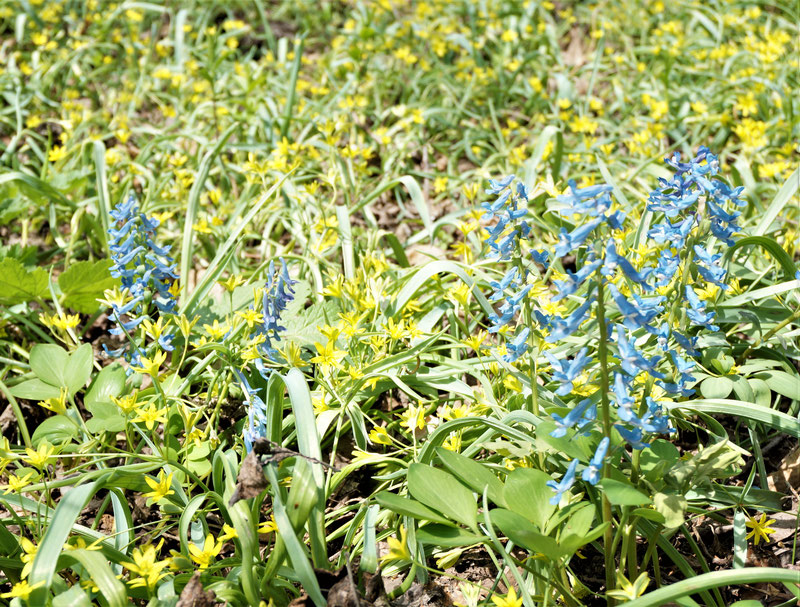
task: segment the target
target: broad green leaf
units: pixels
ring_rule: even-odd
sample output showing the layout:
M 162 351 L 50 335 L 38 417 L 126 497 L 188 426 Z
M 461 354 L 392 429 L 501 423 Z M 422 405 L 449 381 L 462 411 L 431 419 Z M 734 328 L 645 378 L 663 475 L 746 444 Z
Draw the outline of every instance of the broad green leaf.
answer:
M 688 504 L 686 498 L 682 495 L 674 494 L 656 493 L 653 499 L 654 507 L 665 519 L 664 525 L 667 530 L 679 528 L 685 521 L 685 514 Z
M 111 260 L 104 259 L 96 261 L 80 261 L 71 265 L 66 271 L 59 275 L 58 284 L 65 297 L 63 302 L 65 306 L 86 314 L 91 314 L 97 311 L 101 304 L 96 300 L 103 295 L 105 289 L 110 289 L 119 284 L 119 279 L 111 276 L 109 270 L 112 264 Z
M 699 388 L 701 393 L 705 398 L 718 399 L 727 398 L 733 389 L 733 382 L 730 378 L 723 376 L 718 377 L 709 377 L 702 381 Z
M 765 380 L 771 390 L 793 400 L 800 400 L 800 376 L 777 370 L 771 370 L 757 374 L 755 378 Z
M 760 221 L 751 233 L 760 236 L 765 234 L 772 225 L 773 221 L 777 218 L 783 208 L 791 199 L 800 187 L 800 168 L 797 168 L 788 178 L 782 187 L 773 199 L 766 211 L 760 215 Z
M 410 466 L 408 472 L 408 489 L 410 494 L 422 503 L 467 526 L 471 529 L 477 529 L 477 505 L 472 493 L 454 477 L 448 473 L 427 465 L 416 463 Z
M 516 468 L 508 476 L 505 482 L 503 494 L 507 508 L 523 516 L 535 524 L 540 530 L 544 530 L 548 520 L 556 509 L 556 505 L 549 503 L 554 493 L 545 483 L 554 479 L 542 471 L 530 468 Z
M 69 356 L 68 352 L 58 345 L 52 344 L 37 344 L 32 348 L 30 356 L 30 364 L 32 370 L 40 380 L 53 386 L 60 387 L 67 387 L 66 378 L 67 367 L 69 362 Z
M 52 607 L 91 607 L 92 603 L 85 591 L 80 585 L 74 585 L 67 590 L 54 597 L 52 603 Z
M 93 361 L 93 350 L 91 344 L 83 344 L 70 355 L 65 370 L 65 385 L 68 389 L 70 394 L 75 394 L 87 383 L 91 376 Z
M 630 512 L 632 516 L 637 516 L 660 524 L 664 524 L 665 520 L 664 516 L 655 510 L 650 508 L 637 508 Z
M 424 526 L 416 531 L 416 539 L 421 542 L 430 546 L 455 548 L 456 547 L 465 546 L 481 543 L 486 540 L 485 536 L 475 534 L 467 531 L 462 528 L 439 524 L 429 524 Z
M 61 395 L 61 390 L 57 387 L 43 381 L 41 379 L 35 378 L 36 379 L 27 380 L 11 388 L 10 391 L 13 397 L 39 401 L 54 398 L 59 398 Z
M 317 327 L 332 323 L 337 319 L 340 308 L 338 302 L 329 299 L 322 302 L 316 302 L 296 315 L 283 315 L 282 322 L 287 331 L 281 333 L 281 339 L 293 342 L 300 346 L 313 346 L 315 342 L 321 342 L 326 341 Z
M 35 300 L 49 294 L 49 280 L 47 272 L 41 268 L 36 268 L 31 271 L 26 270 L 24 266 L 17 259 L 6 257 L 0 260 L 0 304 L 11 305 Z
M 486 487 L 488 498 L 499 506 L 505 506 L 503 495 L 503 484 L 488 467 L 472 459 L 440 447 L 435 450 L 438 456 L 449 470 L 478 494 L 482 495 Z
M 536 554 L 542 554 L 549 560 L 553 560 L 569 554 L 561 548 L 556 540 L 540 533 L 530 521 L 518 513 L 498 507 L 490 512 L 491 521 L 500 529 L 502 533 L 516 544 Z
M 120 412 L 119 408 L 115 405 L 109 402 L 94 402 L 90 404 L 86 403 L 86 409 L 92 414 L 92 418 L 86 421 L 86 427 L 91 433 L 98 434 L 105 432 L 111 432 L 115 433 L 124 430 L 126 426 L 126 419 Z
M 42 441 L 46 440 L 50 443 L 56 445 L 69 441 L 78 436 L 79 428 L 71 419 L 64 415 L 56 415 L 46 419 L 36 428 L 31 439 L 34 446 L 38 448 L 38 446 Z
M 761 406 L 770 407 L 772 403 L 771 391 L 769 385 L 765 380 L 756 378 L 748 378 L 748 382 L 753 393 L 753 402 Z
M 657 439 L 651 443 L 650 448 L 646 449 L 641 452 L 639 465 L 641 470 L 644 475 L 650 482 L 658 484 L 663 484 L 664 473 L 680 458 L 680 454 L 675 445 L 670 442 L 663 439 Z
M 598 484 L 609 501 L 612 505 L 629 506 L 637 506 L 651 503 L 651 499 L 632 485 L 622 481 L 609 478 L 604 478 Z
M 383 491 L 374 496 L 379 505 L 398 514 L 412 517 L 419 520 L 436 522 L 452 526 L 453 523 L 433 510 L 414 500 L 387 491 Z
M 111 396 L 120 397 L 125 389 L 126 375 L 124 368 L 116 362 L 102 369 L 98 374 L 84 397 L 84 404 L 88 407 L 97 403 L 111 403 Z

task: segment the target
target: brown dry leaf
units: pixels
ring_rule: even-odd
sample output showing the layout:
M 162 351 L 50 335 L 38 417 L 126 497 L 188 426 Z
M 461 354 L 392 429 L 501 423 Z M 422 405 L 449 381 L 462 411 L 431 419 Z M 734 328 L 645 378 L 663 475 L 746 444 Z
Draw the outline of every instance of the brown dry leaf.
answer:
M 800 445 L 796 447 L 785 456 L 777 471 L 768 476 L 768 486 L 770 490 L 785 492 L 792 490 L 795 492 L 800 491 Z
M 237 479 L 237 483 L 236 488 L 228 504 L 232 506 L 240 500 L 255 497 L 261 493 L 267 486 L 267 481 L 262 468 L 259 458 L 254 449 L 247 455 L 242 463 Z
M 583 43 L 584 35 L 581 28 L 573 27 L 570 33 L 570 42 L 563 54 L 564 63 L 568 66 L 579 67 L 586 63 L 586 55 Z
M 215 593 L 211 590 L 205 591 L 200 580 L 200 572 L 195 572 L 182 591 L 178 601 L 176 607 L 214 607 L 216 604 L 216 598 Z

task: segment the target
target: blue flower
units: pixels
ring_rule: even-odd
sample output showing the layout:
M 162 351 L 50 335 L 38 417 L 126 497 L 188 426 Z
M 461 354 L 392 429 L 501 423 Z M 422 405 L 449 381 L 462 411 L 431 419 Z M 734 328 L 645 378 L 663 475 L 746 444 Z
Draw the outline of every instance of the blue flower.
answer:
M 648 361 L 643 355 L 639 353 L 634 344 L 628 341 L 624 328 L 620 325 L 616 325 L 617 342 L 622 369 L 628 374 L 635 377 L 641 371 L 645 371 L 654 377 L 661 379 L 666 377 L 655 370 L 657 364 L 661 357 L 655 356 Z
M 508 352 L 501 358 L 506 362 L 511 363 L 516 361 L 519 357 L 527 351 L 528 346 L 527 341 L 530 331 L 529 327 L 525 327 L 513 340 L 506 345 Z
M 592 412 L 592 408 L 596 410 L 596 405 L 593 405 L 591 399 L 587 398 L 580 401 L 564 418 L 554 412 L 551 416 L 556 425 L 556 429 L 549 434 L 554 437 L 561 437 L 565 436 L 568 430 L 574 427 L 584 420 L 589 421 L 593 420 L 596 414 Z M 578 429 L 580 430 L 584 424 L 580 424 Z
M 272 344 L 273 340 L 280 341 L 280 332 L 285 331 L 285 327 L 279 325 L 281 313 L 286 309 L 289 302 L 294 299 L 294 291 L 291 287 L 298 282 L 290 278 L 287 265 L 284 259 L 280 257 L 281 269 L 276 271 L 274 260 L 269 263 L 267 280 L 262 297 L 261 313 L 264 321 L 256 328 L 256 335 L 264 336 L 264 341 L 258 347 L 266 360 L 277 361 L 278 353 Z M 269 369 L 264 366 L 262 361 L 256 360 L 255 365 L 265 378 L 269 373 Z
M 558 196 L 556 199 L 561 205 L 555 210 L 563 217 L 570 217 L 576 214 L 585 214 L 596 217 L 605 213 L 609 208 L 612 202 L 609 193 L 613 190 L 612 186 L 605 184 L 593 185 L 580 189 L 577 188 L 574 180 L 569 180 L 568 183 L 571 193 Z
M 262 399 L 258 396 L 258 390 L 253 389 L 247 379 L 241 371 L 234 369 L 235 373 L 241 385 L 248 411 L 248 424 L 244 431 L 244 440 L 247 452 L 250 452 L 254 443 L 257 439 L 266 437 L 266 405 Z
M 724 290 L 729 288 L 722 282 L 727 272 L 727 271 L 718 264 L 719 260 L 722 258 L 722 254 L 712 255 L 699 245 L 695 245 L 694 250 L 696 257 L 705 265 L 697 264 L 698 271 L 703 277 L 707 281 L 719 286 Z
M 558 505 L 561 500 L 563 493 L 567 492 L 573 485 L 575 481 L 575 475 L 578 463 L 578 459 L 574 459 L 569 466 L 562 479 L 560 482 L 551 481 L 547 481 L 547 486 L 551 488 L 556 494 L 549 500 L 551 505 Z
M 678 248 L 682 247 L 686 238 L 692 229 L 695 220 L 693 214 L 680 222 L 672 223 L 668 221 L 664 223 L 654 225 L 648 232 L 648 236 L 660 244 L 667 242 L 673 243 Z
M 609 277 L 613 276 L 617 268 L 620 268 L 627 277 L 639 285 L 645 290 L 649 291 L 653 289 L 645 283 L 652 269 L 648 268 L 639 273 L 626 258 L 617 254 L 615 241 L 612 239 L 607 243 L 605 259 L 603 266 L 603 272 L 605 276 Z
M 600 479 L 600 473 L 602 469 L 605 457 L 607 453 L 610 442 L 609 437 L 604 437 L 600 442 L 587 468 L 583 470 L 581 477 L 585 481 L 594 486 Z
M 635 403 L 635 399 L 630 395 L 627 381 L 622 373 L 615 373 L 613 391 L 615 402 L 617 406 L 620 419 L 624 421 L 630 421 L 635 414 L 632 408 Z
M 616 304 L 624 318 L 623 323 L 626 327 L 633 330 L 643 327 L 647 327 L 663 310 L 663 306 L 659 305 L 664 298 L 664 296 L 645 299 L 641 299 L 634 295 L 635 303 L 632 303 L 621 294 L 614 284 L 609 284 L 608 288 L 613 300 Z
M 553 343 L 567 337 L 576 331 L 578 328 L 588 317 L 590 307 L 594 301 L 594 298 L 589 298 L 566 318 L 562 318 L 554 315 L 549 320 L 550 333 L 546 338 L 546 343 Z
M 650 446 L 650 444 L 643 441 L 643 432 L 641 428 L 637 427 L 630 429 L 616 423 L 615 427 L 625 441 L 638 451 Z
M 670 283 L 674 276 L 680 265 L 680 260 L 677 254 L 673 254 L 670 250 L 664 248 L 661 252 L 656 265 L 652 272 L 652 276 L 656 278 L 655 286 L 664 286 Z
M 603 263 L 602 260 L 596 260 L 583 266 L 578 272 L 574 273 L 567 269 L 567 278 L 563 280 L 553 280 L 557 290 L 557 294 L 551 299 L 554 303 L 576 292 L 582 283 Z
M 583 369 L 590 360 L 588 356 L 588 348 L 584 347 L 580 351 L 572 360 L 558 360 L 548 350 L 543 353 L 550 363 L 553 370 L 552 379 L 561 383 L 561 385 L 556 391 L 556 395 L 563 396 L 570 393 L 573 388 L 573 380 L 577 378 L 581 373 Z
M 532 250 L 531 255 L 533 261 L 542 265 L 546 268 L 549 266 L 549 261 L 548 263 L 549 255 L 549 251 Z
M 719 326 L 712 324 L 716 314 L 715 312 L 706 312 L 706 306 L 705 302 L 701 301 L 691 286 L 687 285 L 685 291 L 686 298 L 690 305 L 686 312 L 689 319 L 696 324 L 706 327 L 712 331 L 719 331 Z
M 602 223 L 602 219 L 597 218 L 576 228 L 571 232 L 567 232 L 566 228 L 561 228 L 559 235 L 559 241 L 555 248 L 555 253 L 556 257 L 563 257 L 583 244 L 588 236 L 596 227 Z

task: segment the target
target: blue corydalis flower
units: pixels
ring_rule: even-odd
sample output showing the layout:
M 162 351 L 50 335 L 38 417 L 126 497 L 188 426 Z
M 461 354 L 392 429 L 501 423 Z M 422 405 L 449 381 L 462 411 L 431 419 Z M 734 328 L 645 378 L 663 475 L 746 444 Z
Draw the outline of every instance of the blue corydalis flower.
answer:
M 262 297 L 261 311 L 263 320 L 256 330 L 256 335 L 264 335 L 264 342 L 258 346 L 262 354 L 267 360 L 277 361 L 278 353 L 273 345 L 273 341 L 280 341 L 280 332 L 285 331 L 285 327 L 279 325 L 281 314 L 294 298 L 294 291 L 292 287 L 297 281 L 290 278 L 285 260 L 280 258 L 281 269 L 276 271 L 274 260 L 269 263 L 267 280 Z M 266 379 L 270 371 L 260 359 L 255 359 L 255 366 Z
M 719 327 L 713 324 L 716 312 L 706 312 L 706 305 L 697 295 L 692 287 L 687 284 L 685 291 L 686 298 L 690 305 L 690 308 L 686 310 L 687 316 L 693 323 L 704 326 L 712 331 L 718 331 Z
M 258 390 L 253 389 L 247 379 L 242 372 L 237 369 L 235 371 L 243 392 L 248 412 L 248 423 L 243 435 L 244 440 L 247 452 L 250 452 L 254 443 L 257 439 L 266 437 L 266 405 L 258 394 Z
M 600 479 L 600 475 L 610 442 L 609 437 L 604 437 L 600 442 L 587 468 L 583 470 L 581 477 L 582 479 L 592 485 L 596 485 Z
M 668 221 L 664 223 L 654 225 L 648 232 L 648 236 L 660 244 L 668 242 L 679 248 L 682 247 L 694 224 L 694 216 L 690 216 L 680 222 L 672 223 Z
M 586 421 L 592 421 L 597 413 L 591 410 L 596 409 L 596 405 L 593 405 L 591 399 L 587 398 L 579 402 L 566 416 L 562 417 L 554 412 L 551 416 L 556 425 L 556 429 L 551 432 L 551 436 L 558 438 L 566 435 L 568 430 L 577 425 L 579 430 L 584 426 Z
M 569 466 L 562 479 L 560 482 L 552 481 L 547 481 L 547 486 L 551 488 L 556 494 L 549 500 L 551 505 L 558 505 L 561 500 L 562 495 L 572 487 L 575 481 L 575 475 L 578 463 L 578 459 L 574 459 Z
M 621 269 L 628 278 L 641 286 L 644 290 L 649 291 L 653 289 L 647 284 L 646 281 L 653 269 L 647 268 L 641 272 L 637 271 L 631 263 L 624 257 L 617 254 L 615 241 L 611 238 L 606 247 L 606 253 L 603 265 L 603 272 L 605 276 L 609 277 L 613 276 L 617 268 Z
M 576 228 L 572 232 L 568 232 L 565 228 L 561 228 L 559 235 L 559 242 L 555 248 L 555 253 L 556 257 L 563 257 L 583 244 L 589 235 L 596 227 L 602 223 L 602 219 L 597 218 Z
M 699 245 L 694 245 L 694 252 L 697 258 L 701 263 L 696 264 L 698 271 L 705 280 L 719 286 L 724 290 L 729 288 L 723 281 L 727 271 L 718 264 L 722 257 L 722 254 L 718 254 L 712 255 Z
M 555 316 L 550 317 L 548 324 L 550 332 L 546 339 L 546 343 L 553 343 L 567 337 L 576 331 L 579 327 L 588 317 L 590 307 L 594 301 L 594 298 L 589 298 L 571 314 L 566 318 Z
M 596 260 L 583 266 L 578 272 L 574 273 L 567 269 L 567 278 L 563 280 L 554 280 L 553 282 L 557 290 L 557 294 L 553 297 L 551 301 L 556 302 L 576 292 L 583 283 L 603 262 L 602 260 Z
M 509 363 L 514 362 L 523 354 L 527 351 L 528 346 L 527 341 L 530 331 L 529 327 L 524 327 L 513 340 L 506 345 L 507 353 L 502 358 L 504 361 Z
M 659 379 L 665 379 L 664 375 L 656 370 L 656 366 L 661 357 L 656 355 L 648 361 L 627 338 L 626 333 L 622 325 L 616 325 L 616 332 L 617 336 L 616 341 L 618 346 L 620 363 L 623 370 L 630 376 L 635 377 L 640 371 L 644 371 Z
M 519 241 L 520 237 L 527 238 L 530 233 L 530 227 L 522 218 L 527 215 L 527 209 L 518 205 L 523 202 L 527 205 L 528 197 L 527 190 L 522 183 L 517 183 L 516 194 L 513 187 L 515 176 L 511 175 L 500 180 L 489 180 L 490 187 L 484 191 L 488 194 L 499 194 L 498 199 L 491 203 L 484 203 L 480 206 L 485 210 L 484 219 L 497 219 L 497 223 L 492 227 L 488 229 L 489 236 L 485 241 L 491 250 L 491 255 L 502 260 L 508 260 L 514 251 L 518 250 Z M 502 240 L 498 241 L 504 233 Z M 510 232 L 506 233 L 510 226 Z
M 553 354 L 548 351 L 543 352 L 545 356 L 551 364 L 553 370 L 552 379 L 561 383 L 561 385 L 556 391 L 556 395 L 563 396 L 569 394 L 573 389 L 573 380 L 579 377 L 587 363 L 591 360 L 588 355 L 588 348 L 584 346 L 572 360 L 559 360 Z
M 109 229 L 109 249 L 113 264 L 109 271 L 112 276 L 120 278 L 122 289 L 130 299 L 123 305 L 112 304 L 111 318 L 117 324 L 108 331 L 114 336 L 129 337 L 150 314 L 152 304 L 162 314 L 174 313 L 177 302 L 171 291 L 172 281 L 177 278 L 175 267 L 169 254 L 170 246 L 159 247 L 154 241 L 158 220 L 149 218 L 141 212 L 135 197 L 131 194 L 125 201 L 118 204 L 109 212 L 116 225 Z M 142 357 L 145 353 L 140 344 L 130 343 L 125 347 L 109 350 L 104 343 L 103 348 L 109 357 L 123 356 L 133 366 L 138 366 Z M 173 334 L 167 330 L 158 337 L 158 344 L 164 351 L 172 351 Z
M 613 299 L 623 316 L 623 324 L 628 328 L 633 330 L 644 327 L 648 328 L 650 323 L 664 310 L 663 306 L 659 305 L 665 298 L 663 296 L 644 299 L 638 297 L 634 295 L 634 302 L 631 302 L 621 294 L 614 284 L 609 284 L 608 289 Z
M 570 193 L 555 197 L 560 204 L 556 211 L 563 217 L 569 217 L 575 214 L 598 216 L 603 214 L 611 207 L 611 199 L 609 195 L 613 188 L 606 184 L 592 185 L 584 188 L 578 189 L 574 180 L 568 180 Z

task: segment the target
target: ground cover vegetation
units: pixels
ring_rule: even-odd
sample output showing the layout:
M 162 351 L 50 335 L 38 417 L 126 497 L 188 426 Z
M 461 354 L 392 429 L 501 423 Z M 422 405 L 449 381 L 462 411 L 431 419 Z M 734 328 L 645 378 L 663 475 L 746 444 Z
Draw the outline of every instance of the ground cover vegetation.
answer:
M 0 596 L 9 605 L 177 605 L 364 606 L 795 605 L 800 594 L 797 490 L 800 485 L 800 282 L 797 7 L 781 2 L 500 1 L 140 2 L 17 0 L 0 4 Z

